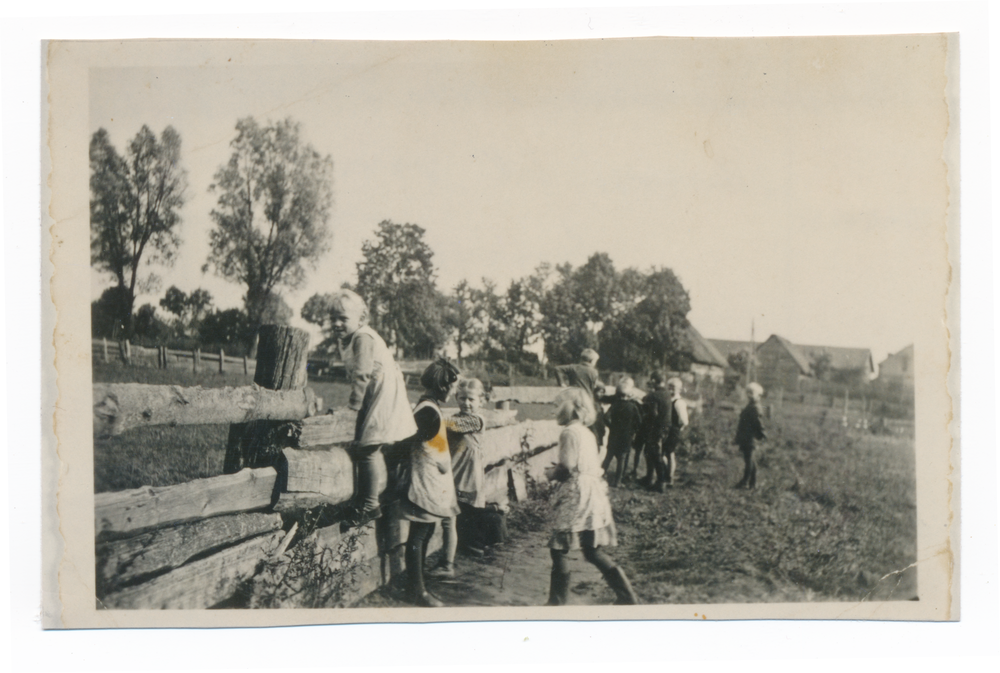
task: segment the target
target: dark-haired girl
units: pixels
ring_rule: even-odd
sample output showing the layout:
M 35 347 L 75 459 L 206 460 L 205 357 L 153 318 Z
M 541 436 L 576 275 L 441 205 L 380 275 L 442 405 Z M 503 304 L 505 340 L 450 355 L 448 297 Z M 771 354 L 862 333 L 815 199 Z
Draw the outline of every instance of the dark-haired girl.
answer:
M 423 373 L 420 380 L 425 392 L 414 409 L 414 417 L 418 432 L 411 438 L 413 442 L 410 457 L 410 482 L 406 498 L 402 503 L 402 515 L 410 522 L 406 550 L 409 599 L 417 605 L 425 607 L 443 607 L 443 603 L 425 588 L 424 569 L 427 545 L 438 521 L 455 517 L 459 512 L 454 483 L 449 445 L 440 407 L 452 394 L 457 386 L 460 371 L 446 360 L 438 360 L 430 365 Z

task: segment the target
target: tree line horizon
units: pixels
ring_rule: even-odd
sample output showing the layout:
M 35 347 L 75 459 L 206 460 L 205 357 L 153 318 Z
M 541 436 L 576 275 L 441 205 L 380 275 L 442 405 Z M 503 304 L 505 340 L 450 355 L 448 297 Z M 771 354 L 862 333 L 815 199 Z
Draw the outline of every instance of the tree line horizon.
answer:
M 218 198 L 211 212 L 210 251 L 202 270 L 244 287 L 243 308 L 215 309 L 211 294 L 200 287 L 189 294 L 171 285 L 157 304 L 169 315 L 161 319 L 152 303 L 135 308 L 136 295 L 157 292 L 161 281 L 149 267 L 174 263 L 180 247 L 180 213 L 189 184 L 181 160 L 181 136 L 169 125 L 158 138 L 145 124 L 120 155 L 103 127 L 93 134 L 90 143 L 91 264 L 116 281 L 92 305 L 92 332 L 95 337 L 122 337 L 159 344 L 170 343 L 224 348 L 227 353 L 253 355 L 258 326 L 269 323 L 286 324 L 294 314 L 280 292 L 299 288 L 330 247 L 329 220 L 333 203 L 332 160 L 301 139 L 299 124 L 290 118 L 263 124 L 248 116 L 237 121 L 229 160 L 218 167 L 207 190 Z M 437 270 L 422 226 L 386 220 L 377 224 L 373 238 L 362 243 L 362 261 L 356 263 L 357 283 L 342 285 L 359 293 L 369 305 L 370 325 L 404 358 L 438 357 L 451 344 L 460 363 L 468 356 L 517 365 L 537 364 L 540 358 L 559 363 L 576 361 L 584 348 L 597 349 L 603 366 L 622 371 L 685 370 L 690 366 L 689 294 L 669 267 L 617 270 L 608 253 L 594 252 L 583 265 L 540 263 L 530 275 L 512 280 L 504 290 L 486 276 L 476 285 L 465 278 L 446 294 L 437 287 Z M 339 355 L 330 327 L 331 292 L 313 294 L 300 309 L 301 318 L 321 328 L 324 337 L 315 352 Z

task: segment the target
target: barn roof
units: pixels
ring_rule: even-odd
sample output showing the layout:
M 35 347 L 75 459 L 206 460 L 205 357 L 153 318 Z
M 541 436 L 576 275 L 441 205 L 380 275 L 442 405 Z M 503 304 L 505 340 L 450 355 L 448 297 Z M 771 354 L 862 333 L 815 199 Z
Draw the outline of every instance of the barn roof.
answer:
M 760 343 L 752 344 L 748 341 L 742 341 L 715 339 L 706 339 L 722 355 L 725 360 L 730 355 L 741 351 L 750 352 L 752 347 L 754 348 L 759 347 Z
M 691 351 L 689 354 L 694 362 L 701 364 L 705 364 L 717 366 L 724 368 L 728 367 L 727 357 L 722 353 L 692 325 L 689 324 L 689 333 L 691 345 Z
M 830 368 L 836 370 L 858 370 L 863 369 L 868 372 L 874 372 L 874 364 L 870 349 L 804 345 L 797 346 L 811 362 L 824 354 L 830 354 Z
M 812 373 L 810 361 L 800 348 L 788 340 L 773 333 L 765 343 L 772 340 L 780 344 L 791 356 L 798 366 L 802 374 L 809 375 Z
M 914 346 L 912 344 L 905 347 L 896 353 L 890 354 L 880 363 L 880 367 L 887 362 L 894 359 L 904 355 L 908 355 L 911 359 L 913 356 L 913 350 Z

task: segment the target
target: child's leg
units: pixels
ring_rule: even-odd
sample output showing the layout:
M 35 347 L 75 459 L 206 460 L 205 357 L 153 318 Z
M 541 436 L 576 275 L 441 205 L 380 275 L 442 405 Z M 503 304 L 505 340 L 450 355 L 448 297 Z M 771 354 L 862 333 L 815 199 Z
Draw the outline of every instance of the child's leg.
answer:
M 754 459 L 752 450 L 748 452 L 749 464 L 749 475 L 748 486 L 755 489 L 757 480 L 757 465 L 755 459 Z
M 665 454 L 666 476 L 666 483 L 672 484 L 674 481 L 677 463 L 676 452 L 675 450 L 671 450 Z
M 379 452 L 382 445 L 372 445 L 368 446 L 355 447 L 350 450 L 350 454 L 357 468 L 357 482 L 355 490 L 355 496 L 359 508 L 365 512 L 377 512 L 379 505 L 378 483 L 379 479 Z
M 410 522 L 409 533 L 406 545 L 406 561 L 409 590 L 409 598 L 418 605 L 426 607 L 442 607 L 444 604 L 426 590 L 423 571 L 428 539 L 433 533 L 435 525 L 431 523 L 417 522 Z
M 570 575 L 566 558 L 566 550 L 549 549 L 553 564 L 550 577 L 550 590 L 549 599 L 547 604 L 552 606 L 565 605 L 568 599 L 568 592 L 570 580 Z
M 615 481 L 616 486 L 622 483 L 629 457 L 630 448 L 626 446 L 626 449 L 618 455 L 618 462 L 616 470 Z
M 458 542 L 457 525 L 456 516 L 442 520 L 443 550 L 443 554 L 441 566 L 446 569 L 453 569 L 457 551 Z
M 743 476 L 738 485 L 739 487 L 743 487 L 749 484 L 754 465 L 752 448 L 741 447 L 741 451 L 744 461 L 744 471 Z
M 594 546 L 594 531 L 587 531 L 580 536 L 585 559 L 599 569 L 607 583 L 614 591 L 617 597 L 614 604 L 627 605 L 633 605 L 638 603 L 638 599 L 634 592 L 626 574 L 611 558 L 600 549 Z

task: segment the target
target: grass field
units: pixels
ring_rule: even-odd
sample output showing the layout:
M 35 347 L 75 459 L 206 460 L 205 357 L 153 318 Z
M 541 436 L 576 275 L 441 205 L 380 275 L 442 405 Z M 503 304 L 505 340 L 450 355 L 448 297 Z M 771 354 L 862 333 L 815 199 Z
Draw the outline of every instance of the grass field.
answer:
M 631 575 L 639 596 L 647 603 L 692 603 L 913 598 L 916 594 L 916 570 L 894 574 L 916 561 L 915 461 L 912 431 L 885 436 L 842 426 L 839 417 L 826 408 L 786 402 L 768 423 L 769 440 L 759 454 L 759 487 L 754 491 L 735 490 L 743 464 L 731 441 L 738 411 L 716 408 L 694 418 L 685 444 L 679 452 L 679 483 L 667 494 L 653 494 L 630 483 L 612 491 L 612 502 L 619 528 L 619 546 L 614 555 Z M 95 490 L 114 491 L 146 485 L 168 485 L 221 473 L 228 429 L 225 425 L 138 429 L 114 438 L 95 440 Z M 95 368 L 95 380 L 214 386 L 246 385 L 243 375 L 207 373 L 196 378 L 190 373 L 107 366 Z M 547 506 L 543 499 L 517 505 L 510 519 L 512 532 L 527 548 L 544 550 Z M 310 384 L 327 406 L 343 406 L 349 391 L 344 383 L 319 382 Z M 540 553 L 537 577 L 523 577 L 522 596 L 546 596 L 547 553 Z M 550 405 L 523 405 L 521 418 L 551 418 L 555 409 Z M 479 600 L 491 600 L 479 586 Z M 600 581 L 591 593 L 600 599 Z

